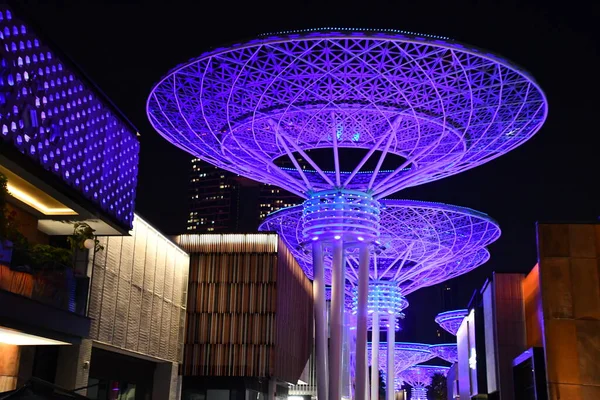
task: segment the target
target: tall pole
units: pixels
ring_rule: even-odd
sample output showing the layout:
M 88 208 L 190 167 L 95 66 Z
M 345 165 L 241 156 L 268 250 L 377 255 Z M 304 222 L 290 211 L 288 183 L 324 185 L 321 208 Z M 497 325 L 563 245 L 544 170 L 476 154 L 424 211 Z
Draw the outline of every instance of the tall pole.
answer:
M 315 343 L 316 361 L 317 383 L 317 395 L 319 400 L 328 400 L 328 362 L 327 358 L 328 348 L 328 337 L 327 314 L 325 294 L 325 287 L 322 244 L 317 241 L 312 243 L 313 266 L 314 270 L 313 292 L 314 300 L 315 330 Z
M 351 397 L 350 382 L 350 348 L 349 317 L 349 312 L 344 308 L 343 317 L 344 321 L 343 340 L 343 367 L 342 372 L 343 376 L 342 383 L 342 397 L 349 399 Z
M 369 250 L 368 245 L 364 244 L 360 246 L 359 253 L 358 291 L 357 312 L 357 332 L 356 355 L 357 364 L 356 367 L 356 400 L 367 400 L 368 396 L 367 361 L 367 313 L 369 270 Z
M 329 400 L 340 400 L 342 391 L 342 372 L 343 354 L 342 350 L 343 340 L 343 317 L 344 297 L 345 275 L 345 267 L 343 264 L 343 241 L 339 239 L 333 241 L 332 280 L 331 321 L 330 319 L 331 340 L 329 368 L 330 366 L 329 387 Z
M 388 322 L 386 339 L 387 343 L 387 361 L 386 400 L 394 400 L 395 394 L 394 380 L 395 362 L 395 314 L 390 314 L 388 317 Z
M 380 338 L 379 315 L 376 309 L 372 315 L 372 341 L 371 349 L 372 347 L 371 356 L 371 400 L 377 400 L 379 397 L 379 346 Z

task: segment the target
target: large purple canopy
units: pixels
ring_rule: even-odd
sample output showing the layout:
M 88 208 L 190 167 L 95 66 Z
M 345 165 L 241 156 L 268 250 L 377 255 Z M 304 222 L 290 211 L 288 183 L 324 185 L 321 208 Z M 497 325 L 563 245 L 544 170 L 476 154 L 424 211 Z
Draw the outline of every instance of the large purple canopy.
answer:
M 439 325 L 445 330 L 455 336 L 463 320 L 468 314 L 468 309 L 459 309 L 440 313 L 436 316 L 435 321 Z
M 545 95 L 527 72 L 498 56 L 446 39 L 414 35 L 391 30 L 373 31 L 327 28 L 275 34 L 211 51 L 174 68 L 152 90 L 147 101 L 147 113 L 152 126 L 167 140 L 184 150 L 214 165 L 252 179 L 284 188 L 305 198 L 312 192 L 334 188 L 368 191 L 378 199 L 404 188 L 421 184 L 455 174 L 493 159 L 522 144 L 539 130 L 548 114 Z
M 458 361 L 458 357 L 457 344 L 455 343 L 451 343 L 449 344 L 445 344 L 431 345 L 430 350 L 435 356 L 440 358 L 450 363 L 454 363 Z
M 486 215 L 470 209 L 438 203 L 432 203 L 409 200 L 381 200 L 381 253 L 371 258 L 370 280 L 388 280 L 400 283 L 404 296 L 424 286 L 430 286 L 467 272 L 487 261 L 490 256 L 485 247 L 500 237 L 500 230 L 496 222 Z M 262 231 L 274 231 L 280 234 L 287 246 L 292 251 L 309 278 L 313 277 L 311 254 L 303 248 L 302 225 L 302 206 L 297 206 L 280 210 L 268 216 L 258 229 Z M 358 259 L 355 253 L 347 251 L 347 280 L 353 285 L 357 280 Z M 331 284 L 329 257 L 326 261 L 326 283 Z

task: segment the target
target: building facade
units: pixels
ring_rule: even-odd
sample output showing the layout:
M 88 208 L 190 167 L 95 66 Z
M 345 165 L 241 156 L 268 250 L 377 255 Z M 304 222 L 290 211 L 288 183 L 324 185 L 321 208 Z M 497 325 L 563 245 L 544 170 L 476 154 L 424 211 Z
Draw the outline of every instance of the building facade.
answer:
M 585 399 L 600 398 L 600 345 L 600 224 L 539 223 L 537 227 L 538 263 L 528 274 L 494 274 L 471 303 L 469 316 L 463 321 L 458 334 L 458 389 L 461 399 L 476 396 L 506 400 Z
M 178 387 L 178 368 L 182 360 L 189 266 L 189 255 L 136 214 L 133 228 L 129 236 L 113 236 L 99 237 L 100 243 L 104 248 L 90 259 L 89 267 L 92 278 L 88 315 L 91 319 L 89 338 L 84 342 L 91 342 L 91 349 L 85 348 L 76 357 L 89 357 L 90 365 L 86 382 L 85 371 L 76 371 L 83 377 L 75 385 L 67 380 L 60 385 L 67 388 L 89 386 L 87 394 L 91 399 L 104 400 L 103 394 L 118 390 L 125 398 L 146 399 L 150 394 L 154 398 L 175 400 L 179 398 Z M 65 370 L 65 378 L 74 376 L 72 372 Z M 62 350 L 74 353 L 76 349 L 66 348 Z
M 182 371 L 184 400 L 207 396 L 207 400 L 219 399 L 236 400 L 279 397 L 287 396 L 289 384 L 297 384 L 307 365 L 312 348 L 312 286 L 295 259 L 276 234 L 255 234 L 179 235 L 175 241 L 191 255 L 184 357 Z
M 270 185 L 259 183 L 218 168 L 194 157 L 191 161 L 191 168 L 189 188 L 189 214 L 186 228 L 188 233 L 246 233 L 256 231 L 259 224 L 268 214 L 282 208 L 300 204 L 301 199 L 280 188 Z
M 110 235 L 125 235 L 131 230 L 134 217 L 139 147 L 136 129 L 85 75 L 72 62 L 31 27 L 18 8 L 18 3 L 8 5 L 1 3 L 0 11 L 0 305 L 0 392 L 13 390 L 32 376 L 52 382 L 60 380 L 61 349 L 65 347 L 85 347 L 92 321 L 87 315 L 90 279 L 87 268 L 88 246 L 94 247 L 93 234 Z

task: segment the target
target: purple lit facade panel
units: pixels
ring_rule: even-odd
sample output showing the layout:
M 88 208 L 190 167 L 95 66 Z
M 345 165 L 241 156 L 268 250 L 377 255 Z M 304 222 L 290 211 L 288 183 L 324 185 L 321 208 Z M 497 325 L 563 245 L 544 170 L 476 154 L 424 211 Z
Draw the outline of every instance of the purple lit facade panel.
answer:
M 39 165 L 59 178 L 128 229 L 132 227 L 136 190 L 139 147 L 135 129 L 119 115 L 87 80 L 83 79 L 76 69 L 68 64 L 5 5 L 0 5 L 0 85 L 0 145 L 13 147 Z

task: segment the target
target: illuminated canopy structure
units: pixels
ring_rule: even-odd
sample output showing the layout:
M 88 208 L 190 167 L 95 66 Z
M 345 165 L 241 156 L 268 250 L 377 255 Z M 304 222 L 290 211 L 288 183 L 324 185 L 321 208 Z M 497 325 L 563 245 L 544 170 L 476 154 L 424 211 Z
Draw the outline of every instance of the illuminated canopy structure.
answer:
M 411 385 L 411 400 L 427 400 L 427 393 L 426 386 L 430 385 L 433 377 L 436 374 L 446 375 L 450 367 L 426 365 L 418 365 L 413 367 L 408 368 L 400 373 L 399 378 L 403 381 Z
M 453 363 L 457 362 L 458 360 L 457 343 L 451 344 L 442 344 L 434 345 L 430 346 L 430 350 L 435 356 L 440 358 L 448 362 Z
M 468 314 L 468 309 L 459 309 L 440 313 L 436 316 L 435 321 L 441 327 L 452 335 L 456 336 L 458 330 L 463 320 Z
M 379 343 L 379 368 L 383 373 L 384 379 L 387 383 L 390 372 L 393 373 L 389 382 L 394 382 L 394 389 L 397 390 L 401 389 L 402 381 L 396 377 L 399 377 L 401 372 L 408 368 L 429 360 L 436 356 L 430 350 L 430 345 L 418 343 L 398 342 L 394 344 L 394 363 L 392 368 L 388 368 L 387 357 L 388 346 L 386 342 Z M 368 343 L 368 347 L 369 359 L 371 359 L 372 351 L 372 343 Z
M 358 248 L 359 311 L 357 317 L 357 397 L 362 400 L 366 392 L 366 357 L 368 270 L 371 247 L 380 237 L 380 199 L 399 190 L 450 176 L 491 160 L 522 144 L 540 129 L 547 115 L 546 99 L 540 88 L 525 71 L 495 55 L 439 37 L 388 30 L 378 31 L 327 28 L 265 35 L 253 40 L 210 51 L 173 69 L 152 90 L 147 101 L 147 113 L 151 123 L 159 133 L 176 146 L 214 165 L 251 179 L 281 187 L 304 198 L 302 243 L 311 242 L 315 277 L 318 376 L 326 377 L 319 382 L 319 398 L 326 399 L 326 384 L 330 381 L 330 400 L 340 399 L 341 385 L 344 274 L 343 263 L 345 252 Z M 323 247 L 332 253 L 331 361 L 329 370 L 325 367 Z
M 369 269 L 368 324 L 373 330 L 373 341 L 378 342 L 380 325 L 387 329 L 388 341 L 393 340 L 396 317 L 408 306 L 405 295 L 425 286 L 430 286 L 467 272 L 487 261 L 490 255 L 484 247 L 499 238 L 500 230 L 497 224 L 485 214 L 466 208 L 443 204 L 408 200 L 380 200 L 381 208 L 380 220 L 381 232 L 376 254 L 371 259 Z M 258 230 L 278 232 L 310 278 L 314 277 L 314 268 L 308 253 L 302 245 L 304 225 L 301 205 L 277 211 L 266 218 Z M 346 279 L 351 287 L 353 295 L 352 313 L 356 315 L 359 309 L 358 300 L 358 270 L 359 260 L 355 252 L 349 250 L 346 254 Z M 327 284 L 331 283 L 332 256 L 329 249 L 325 249 L 324 263 L 325 269 L 324 279 Z M 372 394 L 378 393 L 377 369 L 372 369 Z M 394 365 L 394 353 L 387 354 L 391 361 L 384 364 Z M 376 350 L 372 355 L 373 360 L 381 359 Z M 346 287 L 346 308 L 348 291 Z

